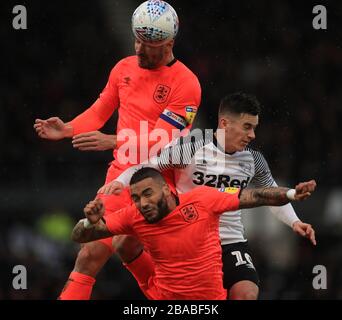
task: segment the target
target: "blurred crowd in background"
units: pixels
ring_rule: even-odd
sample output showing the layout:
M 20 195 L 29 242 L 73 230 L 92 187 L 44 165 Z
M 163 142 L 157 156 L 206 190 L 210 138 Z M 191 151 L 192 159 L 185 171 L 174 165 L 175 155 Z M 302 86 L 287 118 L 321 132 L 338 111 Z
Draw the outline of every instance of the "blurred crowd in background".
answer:
M 328 12 L 328 30 L 314 30 L 312 24 L 314 3 L 287 1 L 212 1 L 203 3 L 192 0 L 187 1 L 169 1 L 179 14 L 180 28 L 174 52 L 176 57 L 183 62 L 198 76 L 202 86 L 202 104 L 193 127 L 216 128 L 218 103 L 225 94 L 241 91 L 255 94 L 264 107 L 257 133 L 256 146 L 262 150 L 279 185 L 293 186 L 297 182 L 315 178 L 318 184 L 317 193 L 308 201 L 295 206 L 300 217 L 314 226 L 317 232 L 318 247 L 313 248 L 308 241 L 296 235 L 264 209 L 257 213 L 246 213 L 244 219 L 254 261 L 261 278 L 260 299 L 342 299 L 342 189 L 341 185 L 342 151 L 339 132 L 342 116 L 342 37 L 341 30 L 342 3 L 335 1 L 324 2 Z M 23 1 L 28 13 L 28 30 L 16 30 L 12 29 L 12 4 L 1 3 L 0 35 L 3 40 L 0 85 L 1 89 L 0 102 L 0 194 L 0 299 L 56 299 L 72 268 L 79 247 L 69 239 L 72 226 L 82 217 L 82 208 L 95 194 L 98 187 L 102 185 L 107 167 L 112 158 L 111 152 L 81 152 L 73 149 L 70 140 L 54 142 L 39 140 L 33 129 L 34 119 L 58 116 L 67 122 L 93 103 L 105 85 L 111 69 L 118 60 L 134 53 L 130 24 L 131 14 L 141 1 L 116 0 L 94 1 Z M 98 276 L 93 299 L 144 299 L 132 277 L 122 266 L 117 258 L 113 257 Z M 25 265 L 28 273 L 28 290 L 14 290 L 12 286 L 14 265 Z M 327 290 L 314 290 L 312 284 L 314 265 L 325 265 L 328 273 Z M 106 133 L 113 133 L 115 128 L 115 115 L 102 130 Z

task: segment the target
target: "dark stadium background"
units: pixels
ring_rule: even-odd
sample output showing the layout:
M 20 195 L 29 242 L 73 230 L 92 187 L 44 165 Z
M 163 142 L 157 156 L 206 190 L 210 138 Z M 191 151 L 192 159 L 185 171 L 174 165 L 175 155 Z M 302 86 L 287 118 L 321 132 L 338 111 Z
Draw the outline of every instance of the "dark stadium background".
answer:
M 341 27 L 342 3 L 338 1 L 206 1 L 170 1 L 179 15 L 180 29 L 174 53 L 199 76 L 203 91 L 201 108 L 194 127 L 216 127 L 216 112 L 220 98 L 226 94 L 241 90 L 255 94 L 265 107 L 257 133 L 257 144 L 263 151 L 279 185 L 293 186 L 297 182 L 315 178 L 318 184 L 317 191 L 309 201 L 295 205 L 298 214 L 304 221 L 312 223 L 316 230 L 318 245 L 314 248 L 264 210 L 253 214 L 247 213 L 244 217 L 254 261 L 261 278 L 260 299 L 342 299 L 342 190 L 341 186 L 342 152 L 340 138 L 342 111 L 342 40 Z M 131 14 L 140 1 L 119 0 L 79 1 L 55 1 L 42 1 L 0 2 L 1 63 L 0 128 L 1 145 L 0 152 L 0 299 L 56 299 L 73 266 L 78 246 L 70 241 L 70 231 L 75 222 L 81 217 L 84 204 L 94 196 L 98 187 L 102 184 L 111 152 L 86 153 L 73 150 L 70 141 L 49 142 L 38 139 L 33 129 L 34 119 L 58 116 L 67 121 L 90 106 L 104 86 L 111 69 L 118 60 L 133 53 L 133 42 L 129 27 Z M 93 294 L 93 299 L 143 299 L 132 277 L 114 256 L 100 273 Z M 312 7 L 317 4 L 325 5 L 328 12 L 328 30 L 314 30 L 312 26 Z M 28 30 L 14 30 L 12 26 L 12 7 L 17 4 L 25 5 L 28 13 Z M 14 265 L 26 265 L 28 276 L 28 290 L 14 290 L 12 285 Z M 327 268 L 328 282 L 326 290 L 314 290 L 312 284 L 314 276 L 312 270 L 315 265 L 323 265 Z M 104 127 L 104 132 L 113 132 L 114 118 Z

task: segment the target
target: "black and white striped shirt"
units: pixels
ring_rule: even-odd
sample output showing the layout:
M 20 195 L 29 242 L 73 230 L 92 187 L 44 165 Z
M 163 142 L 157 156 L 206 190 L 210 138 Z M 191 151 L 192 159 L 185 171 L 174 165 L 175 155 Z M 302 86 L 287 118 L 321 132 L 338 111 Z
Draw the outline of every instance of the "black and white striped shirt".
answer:
M 162 150 L 158 157 L 153 160 L 154 165 L 149 164 L 144 166 L 151 166 L 162 171 L 169 169 L 174 169 L 175 184 L 178 192 L 183 193 L 187 192 L 200 185 L 204 185 L 216 188 L 227 187 L 234 187 L 245 188 L 251 183 L 256 187 L 265 187 L 276 186 L 267 162 L 261 152 L 255 150 L 249 147 L 231 154 L 225 152 L 223 148 L 219 145 L 213 133 L 213 130 L 206 130 L 203 134 L 202 130 L 194 129 L 189 136 L 179 138 L 174 144 Z M 243 225 L 241 221 L 241 210 L 222 213 L 220 220 L 220 236 L 222 245 L 245 241 Z M 282 207 L 272 207 L 272 212 L 285 223 L 290 225 L 298 219 L 291 205 L 289 204 Z M 130 177 L 134 171 L 134 167 L 128 169 Z M 122 175 L 117 179 L 123 183 L 125 179 L 121 180 Z M 127 185 L 127 174 L 125 183 Z

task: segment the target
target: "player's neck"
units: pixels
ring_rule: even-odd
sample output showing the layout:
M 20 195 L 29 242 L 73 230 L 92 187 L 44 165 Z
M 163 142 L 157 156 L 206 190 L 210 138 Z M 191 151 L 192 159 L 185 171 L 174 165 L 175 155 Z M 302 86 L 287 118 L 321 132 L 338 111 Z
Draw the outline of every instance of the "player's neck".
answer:
M 167 203 L 169 211 L 170 212 L 171 212 L 176 209 L 177 206 L 179 202 L 177 197 L 172 192 L 171 194 L 167 199 Z
M 172 51 L 169 55 L 165 56 L 165 57 L 161 62 L 160 66 L 159 67 L 163 66 L 167 66 L 169 64 L 175 59 L 173 54 Z
M 217 135 L 217 132 L 215 132 L 214 135 L 216 139 L 216 143 L 220 146 L 221 150 L 224 150 L 225 153 L 232 154 L 236 152 L 237 151 L 235 147 L 233 146 L 228 145 L 226 139 L 225 140 L 225 135 Z

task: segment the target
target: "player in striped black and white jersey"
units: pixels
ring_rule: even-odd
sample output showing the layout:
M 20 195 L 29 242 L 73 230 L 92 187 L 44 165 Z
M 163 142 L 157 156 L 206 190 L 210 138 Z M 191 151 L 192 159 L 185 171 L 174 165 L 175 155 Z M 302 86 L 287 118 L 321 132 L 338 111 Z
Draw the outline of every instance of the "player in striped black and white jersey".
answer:
M 248 145 L 255 137 L 255 130 L 259 122 L 260 105 L 254 96 L 241 93 L 236 93 L 222 99 L 220 104 L 218 129 L 213 135 L 213 130 L 203 130 L 197 129 L 193 130 L 189 136 L 180 138 L 177 143 L 163 150 L 158 158 L 152 159 L 148 166 L 152 166 L 160 170 L 173 169 L 175 185 L 179 193 L 185 193 L 200 185 L 204 185 L 216 188 L 224 188 L 233 187 L 246 188 L 251 182 L 256 187 L 278 186 L 273 178 L 267 162 L 261 152 L 251 149 Z M 224 286 L 228 290 L 230 299 L 257 299 L 258 295 L 259 278 L 253 264 L 247 240 L 244 236 L 244 229 L 241 219 L 241 210 L 230 212 L 225 212 L 220 219 L 220 237 L 221 241 L 224 277 Z M 270 207 L 272 213 L 298 233 L 310 239 L 316 245 L 314 230 L 311 225 L 301 222 L 290 203 L 281 207 Z M 134 171 L 146 165 L 143 164 L 128 170 L 116 180 L 127 185 Z M 111 194 L 120 185 L 117 181 L 104 187 L 99 191 Z

